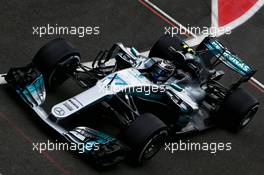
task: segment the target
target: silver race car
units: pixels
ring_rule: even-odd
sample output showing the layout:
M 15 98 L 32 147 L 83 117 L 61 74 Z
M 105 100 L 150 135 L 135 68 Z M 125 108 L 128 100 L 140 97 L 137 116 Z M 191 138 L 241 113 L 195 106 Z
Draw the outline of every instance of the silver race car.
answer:
M 138 164 L 150 159 L 160 150 L 168 136 L 179 135 L 197 131 L 201 131 L 213 127 L 222 127 L 234 131 L 238 131 L 249 123 L 257 111 L 259 106 L 258 100 L 238 86 L 248 81 L 256 71 L 241 60 L 238 56 L 231 52 L 222 44 L 214 38 L 208 37 L 202 41 L 195 51 L 181 40 L 177 38 L 166 35 L 160 38 L 151 49 L 148 56 L 141 55 L 135 48 L 126 47 L 121 43 L 114 44 L 110 50 L 100 52 L 90 66 L 81 63 L 80 53 L 67 41 L 63 39 L 56 39 L 49 42 L 38 51 L 31 63 L 23 67 L 11 68 L 4 78 L 14 89 L 24 102 L 49 126 L 56 131 L 69 142 L 79 144 L 90 144 L 90 149 L 85 149 L 85 155 L 98 165 L 106 166 L 115 164 L 126 157 Z M 46 97 L 51 92 L 55 92 L 69 77 L 83 89 L 78 94 L 54 105 L 49 109 L 45 109 L 44 104 L 49 103 Z M 224 71 L 216 68 L 219 63 L 224 63 L 227 67 L 241 75 L 238 81 L 228 86 L 222 84 L 221 79 L 224 75 Z M 98 118 L 98 116 L 105 116 L 101 121 L 109 124 L 115 128 L 115 135 L 110 130 L 100 131 L 91 128 L 90 121 Z M 90 112 L 91 108 L 96 108 L 95 112 Z

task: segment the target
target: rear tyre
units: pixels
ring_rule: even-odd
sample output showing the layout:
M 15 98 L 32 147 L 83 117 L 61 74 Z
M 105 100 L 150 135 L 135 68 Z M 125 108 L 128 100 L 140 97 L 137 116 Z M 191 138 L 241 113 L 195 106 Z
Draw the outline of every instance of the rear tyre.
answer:
M 154 44 L 150 51 L 149 56 L 150 57 L 156 57 L 169 60 L 174 60 L 174 56 L 172 52 L 169 48 L 172 47 L 176 50 L 179 51 L 179 50 L 183 50 L 183 46 L 182 48 L 183 43 L 180 39 L 176 37 L 172 37 L 169 35 L 164 35 Z
M 132 150 L 129 156 L 133 163 L 139 165 L 146 161 L 146 160 L 150 160 L 159 151 L 163 145 L 168 134 L 166 125 L 159 119 L 152 114 L 147 113 L 142 115 L 136 119 L 133 123 L 126 128 L 122 134 L 124 142 L 129 146 Z
M 67 80 L 68 77 L 66 73 L 65 75 L 64 69 L 66 65 L 71 67 L 71 69 L 73 69 L 77 67 L 73 65 L 77 65 L 80 61 L 80 55 L 78 51 L 74 47 L 71 43 L 62 38 L 58 38 L 49 42 L 45 45 L 37 52 L 32 61 L 33 65 L 41 72 L 44 78 L 45 84 L 47 87 L 52 89 L 57 87 Z
M 218 124 L 232 131 L 238 131 L 248 125 L 253 118 L 257 111 L 259 107 L 259 103 L 256 98 L 251 95 L 242 89 L 240 88 L 239 88 L 234 91 L 228 95 L 220 107 L 219 112 L 218 110 L 217 120 Z

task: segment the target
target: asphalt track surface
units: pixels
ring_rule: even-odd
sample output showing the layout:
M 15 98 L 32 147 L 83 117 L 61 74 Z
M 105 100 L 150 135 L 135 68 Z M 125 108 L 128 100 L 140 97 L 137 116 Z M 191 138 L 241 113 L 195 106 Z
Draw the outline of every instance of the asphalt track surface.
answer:
M 29 112 L 7 86 L 2 86 L 0 92 L 0 174 L 107 174 L 136 174 L 140 175 L 147 174 L 179 174 L 183 175 L 192 174 L 263 174 L 264 153 L 264 131 L 263 106 L 259 110 L 253 122 L 239 134 L 232 134 L 220 129 L 216 129 L 193 136 L 188 139 L 192 142 L 232 142 L 232 150 L 227 152 L 220 152 L 213 154 L 206 152 L 177 152 L 173 154 L 162 151 L 151 161 L 142 167 L 133 167 L 126 163 L 122 163 L 115 168 L 103 171 L 99 171 L 90 166 L 87 162 L 71 152 L 57 151 L 46 152 L 42 154 L 32 151 L 32 142 L 44 142 L 48 140 L 55 141 L 56 137 L 49 132 L 33 114 Z M 164 27 L 169 25 L 150 12 L 137 1 L 125 0 L 99 0 L 95 1 L 65 0 L 44 1 L 26 0 L 22 1 L 14 0 L 1 0 L 0 5 L 0 19 L 1 23 L 0 32 L 0 72 L 6 72 L 10 66 L 16 66 L 23 65 L 29 62 L 39 48 L 48 41 L 59 36 L 45 36 L 40 38 L 32 34 L 32 27 L 50 24 L 56 24 L 70 26 L 100 26 L 101 32 L 99 36 L 88 36 L 81 38 L 74 36 L 60 36 L 68 39 L 78 47 L 82 55 L 83 61 L 88 61 L 95 57 L 98 51 L 102 49 L 107 49 L 114 43 L 120 41 L 129 46 L 134 46 L 140 50 L 147 50 L 164 32 Z M 220 37 L 223 41 L 230 44 L 233 50 L 242 57 L 255 68 L 259 70 L 255 77 L 260 81 L 264 83 L 264 63 L 263 58 L 264 52 L 263 48 L 264 38 L 264 8 L 247 22 L 233 31 L 232 35 Z M 210 0 L 201 1 L 191 0 L 153 0 L 158 6 L 184 25 L 192 25 L 201 26 L 210 24 Z M 54 101 L 64 97 L 64 94 L 74 94 L 74 87 L 66 85 L 50 99 Z M 259 99 L 260 104 L 264 104 L 264 95 L 249 85 L 243 86 Z

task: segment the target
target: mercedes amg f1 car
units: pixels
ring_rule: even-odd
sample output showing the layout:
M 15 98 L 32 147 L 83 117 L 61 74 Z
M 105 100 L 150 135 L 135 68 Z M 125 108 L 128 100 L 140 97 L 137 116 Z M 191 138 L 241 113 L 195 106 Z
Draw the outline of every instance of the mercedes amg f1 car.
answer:
M 236 55 L 230 51 L 220 42 L 212 37 L 205 38 L 195 50 L 189 47 L 185 42 L 178 38 L 165 35 L 160 38 L 151 49 L 148 56 L 141 55 L 134 47 L 126 47 L 121 43 L 115 43 L 109 51 L 100 51 L 90 67 L 80 62 L 80 54 L 73 45 L 64 39 L 54 39 L 41 48 L 34 57 L 31 63 L 23 67 L 11 68 L 4 78 L 14 89 L 24 102 L 49 126 L 70 142 L 89 144 L 100 149 L 87 149 L 84 154 L 100 165 L 105 166 L 115 164 L 125 157 L 129 157 L 135 162 L 140 164 L 150 159 L 159 151 L 168 135 L 178 135 L 203 130 L 217 126 L 237 131 L 246 126 L 257 112 L 259 105 L 257 99 L 241 88 L 241 84 L 248 81 L 256 71 L 249 66 Z M 82 92 L 55 105 L 49 111 L 43 108 L 47 94 L 62 85 L 69 77 L 82 88 Z M 116 136 L 91 128 L 88 122 L 79 123 L 74 121 L 81 119 L 85 120 L 92 117 L 93 113 L 87 112 L 93 106 L 101 106 L 100 113 L 106 113 L 110 120 L 118 129 Z M 239 80 L 228 86 L 224 85 L 220 81 L 226 72 L 216 67 L 220 62 L 240 75 Z

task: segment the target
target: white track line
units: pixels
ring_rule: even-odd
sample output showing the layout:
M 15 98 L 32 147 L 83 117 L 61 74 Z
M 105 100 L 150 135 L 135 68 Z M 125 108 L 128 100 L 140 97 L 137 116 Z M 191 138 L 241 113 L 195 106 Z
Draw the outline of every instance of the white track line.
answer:
M 211 14 L 211 26 L 214 27 L 218 27 L 218 0 L 212 0 L 211 5 L 212 6 L 211 9 L 212 7 Z
M 255 78 L 253 77 L 251 77 L 250 81 L 254 82 L 264 93 L 264 85 Z
M 191 34 L 193 36 L 188 39 L 185 42 L 192 47 L 198 45 L 206 36 L 200 35 L 202 36 L 197 36 L 190 31 L 185 27 L 177 21 L 162 10 L 154 4 L 148 0 L 142 0 L 146 3 L 152 8 L 162 15 L 164 17 L 168 19 L 176 25 L 182 27 L 186 32 Z M 258 2 L 247 12 L 239 18 L 232 23 L 232 21 L 229 27 L 232 29 L 233 29 L 237 27 L 242 24 L 255 14 L 264 4 L 264 0 L 258 0 Z M 213 0 L 212 3 L 212 14 L 211 18 L 212 22 L 211 27 L 217 27 L 218 25 L 218 0 Z M 262 92 L 264 92 L 264 85 L 255 78 L 253 76 L 250 80 L 253 84 L 259 88 L 256 88 Z M 218 37 L 226 33 L 218 33 L 217 35 Z M 228 27 L 226 26 L 228 25 L 224 26 L 222 27 Z
M 173 18 L 158 7 L 154 4 L 148 0 L 143 0 L 144 2 L 152 8 L 155 9 L 155 10 L 166 18 L 168 19 L 176 25 L 180 27 L 180 28 L 186 30 L 184 31 L 189 33 L 187 34 L 189 34 L 193 37 L 196 37 L 196 35 L 190 31 L 184 26 L 177 21 Z
M 154 9 L 159 13 L 168 19 L 176 25 L 179 26 L 191 35 L 194 38 L 189 39 L 185 41 L 188 45 L 192 46 L 196 46 L 197 45 L 203 40 L 205 36 L 197 36 L 186 28 L 186 27 L 181 24 L 173 18 L 158 7 L 154 4 L 148 0 L 144 0 L 144 2 Z M 251 12 L 250 11 L 247 15 L 247 17 L 242 17 L 238 19 L 243 23 L 256 13 L 264 3 L 264 0 L 260 0 L 252 7 L 253 9 L 253 13 Z M 253 76 L 250 80 L 261 89 L 264 91 L 264 85 L 256 79 Z M 217 0 L 213 0 L 212 5 L 212 10 L 216 10 L 218 1 Z M 4 74 L 0 74 L 0 84 L 6 84 L 6 82 L 2 75 Z M 218 26 L 218 23 L 215 22 L 212 16 L 212 26 Z M 85 62 L 84 65 L 91 67 L 92 62 Z M 140 53 L 145 56 L 148 56 L 149 51 L 145 51 L 145 52 Z M 231 25 L 238 27 L 237 22 Z M 216 17 L 217 16 L 215 11 L 212 11 L 212 15 L 213 13 L 215 14 L 214 17 Z
M 225 25 L 220 27 L 221 30 L 226 28 L 230 28 L 228 29 L 232 30 L 236 28 L 244 23 L 256 13 L 264 4 L 264 0 L 258 0 L 248 11 L 238 18 L 230 23 L 229 23 Z M 224 34 L 225 33 L 218 33 L 217 37 L 218 36 L 220 36 Z M 218 0 L 214 0 L 212 1 L 216 1 Z M 218 14 L 217 15 L 218 17 Z
M 264 85 L 258 81 L 258 80 L 253 77 L 252 76 L 251 81 L 253 81 L 259 86 L 263 89 L 264 89 Z
M 235 29 L 236 28 L 244 23 L 256 13 L 264 4 L 264 0 L 258 0 L 248 11 L 238 18 L 230 23 L 227 24 L 223 26 L 219 27 L 218 20 L 219 19 L 218 14 L 218 0 L 212 0 L 212 4 L 211 21 L 211 27 L 218 28 L 220 28 L 219 29 L 216 34 L 216 37 L 219 37 L 225 34 L 226 31 Z M 192 47 L 199 44 L 206 36 L 205 35 L 201 35 L 197 37 L 191 38 L 185 42 L 188 44 Z M 227 29 L 229 30 L 226 30 Z

